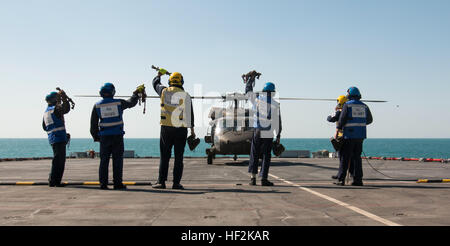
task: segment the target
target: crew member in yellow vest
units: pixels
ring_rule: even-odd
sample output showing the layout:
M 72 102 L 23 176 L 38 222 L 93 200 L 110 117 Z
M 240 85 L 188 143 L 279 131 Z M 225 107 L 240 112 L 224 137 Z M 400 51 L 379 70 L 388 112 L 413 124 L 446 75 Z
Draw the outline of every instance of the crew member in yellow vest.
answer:
M 337 125 L 343 106 L 348 100 L 348 98 L 344 95 L 342 95 L 337 98 L 337 105 L 335 109 L 335 113 L 333 117 L 331 115 L 327 117 L 327 121 L 332 123 L 336 122 Z M 337 138 L 333 137 L 331 140 L 338 155 L 339 156 L 341 156 L 341 152 L 340 149 L 342 145 L 343 141 L 343 132 L 344 131 L 340 130 L 337 133 Z M 353 168 L 352 167 L 352 163 L 350 163 L 350 167 L 349 168 L 350 172 L 352 172 Z M 338 177 L 337 175 L 333 175 L 331 179 L 337 179 Z M 353 176 L 353 173 L 350 175 Z
M 347 97 L 344 95 L 342 95 L 337 98 L 337 105 L 335 109 L 335 113 L 334 116 L 328 116 L 327 119 L 328 122 L 337 122 L 339 119 L 342 109 L 343 105 L 348 101 Z M 338 138 L 343 136 L 343 131 L 341 130 L 342 131 L 338 131 Z
M 165 69 L 160 69 L 157 76 L 153 79 L 153 88 L 160 97 L 161 115 L 160 125 L 161 123 L 160 140 L 160 162 L 158 182 L 152 188 L 165 189 L 166 187 L 165 182 L 167 181 L 169 162 L 171 157 L 172 147 L 174 147 L 174 157 L 175 157 L 173 173 L 173 184 L 172 189 L 184 189 L 180 183 L 183 171 L 183 158 L 188 132 L 187 128 L 191 128 L 191 133 L 195 138 L 194 125 L 194 117 L 191 96 L 183 89 L 184 80 L 182 75 L 177 72 L 171 73 L 169 80 L 169 87 L 161 85 L 161 76 L 167 73 Z

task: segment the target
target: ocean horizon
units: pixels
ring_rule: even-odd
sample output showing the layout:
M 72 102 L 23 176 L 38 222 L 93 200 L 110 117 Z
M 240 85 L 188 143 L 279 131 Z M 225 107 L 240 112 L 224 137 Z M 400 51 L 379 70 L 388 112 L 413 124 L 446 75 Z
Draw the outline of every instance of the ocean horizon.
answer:
M 450 158 L 450 138 L 370 138 L 365 140 L 364 145 L 364 152 L 366 156 L 402 157 L 415 158 Z M 46 138 L 0 138 L 0 158 L 19 158 L 42 157 L 49 157 L 53 155 L 51 147 Z M 323 150 L 335 152 L 328 138 L 283 138 L 281 142 L 287 150 L 308 150 L 312 152 Z M 143 157 L 151 156 L 154 157 L 159 157 L 159 138 L 124 138 L 125 150 L 133 150 L 136 156 Z M 84 152 L 90 150 L 99 151 L 99 143 L 94 141 L 90 138 L 72 138 L 67 150 L 68 157 L 73 152 Z M 201 142 L 194 151 L 190 151 L 186 145 L 185 156 L 198 157 L 206 157 L 205 149 L 211 146 L 201 139 Z

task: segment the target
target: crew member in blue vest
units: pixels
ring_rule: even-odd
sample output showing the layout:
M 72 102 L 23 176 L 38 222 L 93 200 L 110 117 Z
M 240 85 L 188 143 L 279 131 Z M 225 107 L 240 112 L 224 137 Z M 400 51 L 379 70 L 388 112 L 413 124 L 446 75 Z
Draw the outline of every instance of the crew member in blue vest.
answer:
M 118 99 L 114 99 L 115 91 L 115 86 L 111 83 L 105 83 L 100 90 L 100 94 L 103 99 L 96 103 L 92 111 L 90 132 L 95 142 L 100 141 L 100 162 L 99 173 L 100 189 L 108 189 L 108 173 L 109 161 L 111 154 L 113 161 L 113 175 L 114 189 L 127 189 L 122 180 L 123 172 L 123 162 L 124 144 L 123 137 L 124 133 L 123 110 L 134 107 L 137 103 L 139 98 L 138 96 L 139 90 L 134 91 L 132 96 L 129 100 Z
M 266 83 L 262 93 L 253 93 L 253 87 L 255 79 L 255 76 L 251 76 L 246 83 L 246 91 L 245 91 L 253 105 L 253 121 L 254 133 L 252 139 L 249 166 L 249 172 L 252 175 L 250 185 L 256 185 L 256 175 L 258 172 L 258 167 L 260 156 L 262 159 L 261 169 L 259 175 L 261 178 L 261 186 L 273 186 L 274 184 L 268 180 L 268 176 L 271 159 L 271 152 L 273 143 L 274 131 L 276 134 L 276 140 L 279 145 L 281 130 L 282 130 L 281 123 L 280 105 L 273 97 L 275 93 L 275 85 L 270 82 Z
M 161 76 L 167 73 L 165 69 L 160 69 L 152 84 L 155 91 L 160 97 L 161 114 L 160 125 L 161 125 L 160 134 L 160 161 L 158 182 L 152 187 L 156 189 L 165 189 L 168 173 L 169 163 L 173 146 L 174 150 L 174 155 L 173 182 L 172 189 L 184 189 L 184 187 L 180 184 L 183 172 L 183 157 L 187 138 L 188 128 L 191 130 L 191 134 L 195 139 L 194 124 L 194 115 L 192 103 L 190 95 L 183 89 L 184 81 L 182 74 L 178 72 L 172 73 L 169 78 L 169 87 L 161 85 Z
M 66 114 L 70 111 L 70 107 L 68 99 L 63 92 L 59 95 L 57 92 L 51 92 L 45 99 L 48 105 L 44 115 L 42 124 L 43 128 L 47 133 L 49 142 L 53 150 L 53 157 L 51 170 L 48 181 L 50 187 L 61 187 L 65 185 L 61 183 L 65 167 L 66 155 L 66 145 L 68 140 L 65 127 L 64 114 Z M 58 97 L 61 96 L 62 104 L 58 104 Z
M 366 137 L 366 126 L 373 122 L 371 111 L 367 105 L 360 101 L 361 97 L 359 89 L 355 87 L 350 87 L 347 92 L 347 96 L 349 101 L 344 104 L 339 120 L 337 124 L 336 139 L 341 129 L 343 132 L 344 141 L 340 155 L 340 165 L 338 175 L 338 179 L 335 184 L 340 185 L 344 185 L 347 172 L 350 163 L 352 162 L 354 170 L 352 172 L 354 176 L 352 184 L 354 186 L 362 186 L 363 184 L 362 179 L 363 175 L 361 155 L 363 148 L 363 142 Z

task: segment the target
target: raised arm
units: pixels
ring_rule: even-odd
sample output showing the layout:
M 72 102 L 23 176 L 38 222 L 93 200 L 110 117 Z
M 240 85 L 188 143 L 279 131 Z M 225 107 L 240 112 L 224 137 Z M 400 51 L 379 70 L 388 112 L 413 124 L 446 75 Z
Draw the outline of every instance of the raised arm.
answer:
M 153 80 L 152 84 L 155 91 L 159 96 L 161 96 L 163 89 L 166 88 L 166 87 L 161 84 L 161 75 L 158 74 Z
M 251 76 L 253 77 L 250 77 L 246 84 L 245 91 L 246 95 L 247 93 L 248 92 L 253 92 L 253 86 L 255 82 L 255 77 Z
M 122 109 L 132 108 L 132 107 L 136 106 L 137 103 L 139 98 L 137 94 L 138 93 L 133 93 L 133 95 L 127 100 L 123 100 L 122 98 L 121 103 Z

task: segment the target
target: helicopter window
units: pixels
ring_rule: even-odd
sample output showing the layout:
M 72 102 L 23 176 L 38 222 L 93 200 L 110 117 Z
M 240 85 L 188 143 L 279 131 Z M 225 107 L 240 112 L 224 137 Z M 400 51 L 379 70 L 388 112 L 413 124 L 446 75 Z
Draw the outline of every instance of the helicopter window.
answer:
M 230 118 L 226 118 L 218 121 L 217 127 L 217 131 L 218 130 L 222 132 L 235 131 L 244 131 L 248 129 L 249 127 L 249 123 L 248 118 L 244 118 L 240 119 L 241 118 L 236 119 Z

